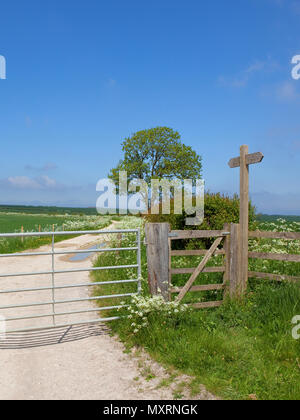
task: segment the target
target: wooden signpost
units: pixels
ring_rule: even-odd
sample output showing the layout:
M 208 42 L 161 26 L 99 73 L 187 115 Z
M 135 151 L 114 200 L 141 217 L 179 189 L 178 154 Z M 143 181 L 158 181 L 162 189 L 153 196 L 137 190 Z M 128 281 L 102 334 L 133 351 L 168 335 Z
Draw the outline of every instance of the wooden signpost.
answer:
M 226 224 L 221 231 L 194 230 L 170 231 L 169 223 L 148 223 L 145 230 L 146 234 L 148 279 L 151 295 L 161 294 L 166 301 L 170 300 L 171 293 L 179 293 L 176 301 L 181 301 L 188 291 L 219 290 L 227 288 L 231 297 L 243 295 L 246 291 L 248 279 L 248 261 L 249 255 L 248 248 L 249 226 L 249 165 L 262 162 L 264 156 L 261 152 L 249 154 L 247 145 L 242 145 L 240 149 L 240 156 L 232 159 L 228 163 L 230 168 L 240 168 L 240 219 L 239 224 Z M 170 241 L 176 239 L 208 238 L 213 237 L 217 238 L 209 250 L 189 250 L 171 251 Z M 171 255 L 205 255 L 197 268 L 185 269 L 179 273 L 176 269 L 171 269 Z M 214 284 L 193 286 L 194 280 L 203 272 L 213 272 L 211 268 L 216 268 L 218 272 L 224 272 L 223 284 Z M 184 287 L 178 288 L 170 288 L 171 274 L 193 273 Z M 224 267 L 206 267 L 206 263 L 218 252 L 226 255 Z M 206 302 L 197 303 L 196 308 L 221 306 L 222 301 Z M 225 241 L 223 250 L 216 249 L 225 236 Z
M 243 294 L 246 290 L 248 278 L 248 242 L 249 220 L 249 165 L 252 164 L 259 163 L 263 160 L 264 156 L 262 153 L 258 152 L 259 153 L 248 154 L 248 145 L 242 145 L 240 149 L 240 157 L 237 157 L 230 160 L 228 164 L 230 168 L 240 167 L 240 208 L 239 247 L 239 251 L 240 255 L 239 262 L 240 267 L 237 276 L 240 281 L 239 293 Z

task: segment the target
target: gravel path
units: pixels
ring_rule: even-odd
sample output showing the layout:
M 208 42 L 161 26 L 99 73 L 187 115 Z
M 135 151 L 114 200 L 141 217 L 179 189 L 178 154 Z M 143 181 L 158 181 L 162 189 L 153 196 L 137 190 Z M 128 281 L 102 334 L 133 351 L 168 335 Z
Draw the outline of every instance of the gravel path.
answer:
M 10 334 L 5 340 L 0 340 L 0 400 L 13 399 L 110 399 L 114 400 L 163 399 L 172 399 L 174 390 L 172 386 L 167 388 L 158 388 L 159 381 L 165 376 L 164 370 L 156 364 L 142 357 L 138 358 L 125 353 L 122 344 L 109 335 L 108 325 L 95 324 L 86 324 L 77 326 L 30 332 Z M 51 269 L 51 256 L 46 256 L 1 258 L 0 273 L 39 271 Z M 51 286 L 51 276 L 46 275 L 0 279 L 1 290 L 30 287 Z M 48 290 L 22 293 L 0 294 L 0 306 L 50 300 L 52 291 Z M 68 250 L 91 247 L 97 238 L 92 235 L 84 235 L 55 244 L 56 249 L 63 248 Z M 90 283 L 88 271 L 80 273 L 62 274 L 56 277 L 56 284 Z M 56 290 L 56 298 L 60 300 L 74 298 L 89 297 L 88 286 L 78 288 Z M 56 269 L 91 267 L 93 256 L 78 262 L 71 262 L 64 257 L 55 256 Z M 35 313 L 44 314 L 51 312 L 52 307 L 48 305 L 43 307 L 10 309 L 2 312 L 6 316 L 17 316 Z M 50 325 L 51 316 L 34 320 L 16 321 L 10 322 L 10 327 Z M 79 302 L 72 304 L 61 304 L 58 308 L 62 311 L 79 310 L 83 308 L 94 309 L 93 302 Z M 87 314 L 80 314 L 73 316 L 61 316 L 59 322 L 94 319 L 98 317 L 95 311 Z M 155 370 L 156 378 L 147 382 L 142 373 L 144 368 Z M 197 399 L 215 399 L 203 389 Z M 50 246 L 42 246 L 41 251 L 49 250 Z

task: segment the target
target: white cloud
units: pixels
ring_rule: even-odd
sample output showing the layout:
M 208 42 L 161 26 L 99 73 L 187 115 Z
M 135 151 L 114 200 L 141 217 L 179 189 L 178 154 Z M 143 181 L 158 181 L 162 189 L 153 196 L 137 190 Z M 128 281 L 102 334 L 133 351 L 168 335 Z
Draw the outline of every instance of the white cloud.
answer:
M 42 175 L 40 179 L 42 184 L 43 182 L 45 187 L 49 187 L 51 188 L 56 186 L 57 184 L 55 180 L 53 179 L 52 179 L 46 175 Z
M 16 176 L 14 177 L 9 177 L 7 180 L 10 185 L 16 188 L 27 189 L 37 189 L 41 187 L 37 181 L 26 176 Z
M 31 178 L 27 176 L 13 176 L 9 177 L 5 180 L 2 180 L 1 183 L 2 185 L 6 185 L 7 187 L 11 187 L 21 189 L 31 190 L 48 189 L 52 189 L 58 187 L 57 181 L 45 175 L 42 176 L 37 178 Z

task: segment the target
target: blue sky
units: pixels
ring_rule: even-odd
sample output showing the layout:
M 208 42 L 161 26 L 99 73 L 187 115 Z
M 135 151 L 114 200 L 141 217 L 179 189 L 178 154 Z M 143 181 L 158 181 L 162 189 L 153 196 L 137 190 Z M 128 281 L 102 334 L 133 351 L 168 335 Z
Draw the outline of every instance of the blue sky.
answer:
M 227 160 L 238 155 L 240 144 L 248 144 L 251 152 L 262 151 L 266 157 L 262 164 L 251 167 L 250 190 L 252 198 L 259 211 L 271 213 L 300 214 L 299 164 L 300 160 L 300 80 L 293 80 L 291 58 L 300 53 L 300 0 L 216 0 L 212 1 L 186 0 L 116 1 L 88 0 L 12 1 L 1 4 L 0 52 L 7 60 L 7 80 L 0 80 L 0 203 L 22 203 L 41 202 L 46 204 L 95 205 L 97 195 L 95 188 L 97 180 L 104 177 L 121 157 L 120 143 L 133 132 L 160 125 L 172 127 L 180 132 L 183 141 L 203 156 L 203 175 L 208 189 L 232 194 L 238 190 L 238 170 L 228 169 Z

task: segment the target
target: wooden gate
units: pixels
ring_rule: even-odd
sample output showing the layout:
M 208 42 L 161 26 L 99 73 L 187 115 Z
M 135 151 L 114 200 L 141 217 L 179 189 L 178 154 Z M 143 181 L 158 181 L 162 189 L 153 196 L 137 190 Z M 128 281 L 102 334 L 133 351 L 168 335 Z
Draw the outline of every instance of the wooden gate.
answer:
M 170 299 L 172 294 L 179 294 L 176 298 L 177 301 L 182 301 L 188 292 L 217 291 L 223 290 L 224 292 L 227 283 L 229 271 L 229 238 L 230 233 L 228 230 L 229 226 L 225 225 L 223 230 L 219 231 L 204 231 L 198 230 L 172 231 L 169 236 L 169 248 L 170 252 L 169 265 L 169 273 L 170 285 L 172 282 L 172 275 L 179 274 L 191 274 L 190 278 L 183 287 L 172 287 L 169 289 L 170 295 Z M 193 250 L 172 250 L 172 243 L 174 240 L 191 239 L 206 239 L 209 238 L 216 238 L 211 246 L 208 250 L 203 249 Z M 172 256 L 183 256 L 187 257 L 192 256 L 203 256 L 204 256 L 198 266 L 194 268 L 172 268 Z M 201 285 L 193 285 L 197 279 L 202 273 L 224 273 L 222 283 Z M 216 300 L 218 301 L 199 302 L 191 304 L 195 308 L 208 308 L 220 306 L 224 300 Z M 208 267 L 207 264 L 214 255 L 224 255 L 224 264 L 221 266 L 216 266 Z M 223 240 L 224 246 L 220 250 L 219 246 Z
M 223 230 L 192 230 L 170 231 L 169 225 L 165 223 L 146 224 L 146 235 L 148 270 L 148 278 L 151 295 L 161 293 L 166 300 L 173 300 L 171 295 L 178 294 L 175 300 L 182 301 L 188 292 L 223 291 L 228 288 L 228 292 L 232 288 L 229 284 L 230 268 L 235 266 L 234 258 L 230 265 L 230 257 L 231 253 L 230 242 L 231 231 L 235 225 L 225 224 Z M 216 238 L 208 250 L 203 249 L 189 250 L 172 250 L 172 243 L 177 240 L 204 239 Z M 172 256 L 190 257 L 191 256 L 204 256 L 197 267 L 187 268 L 172 268 Z M 214 284 L 194 285 L 195 282 L 202 273 L 223 273 L 222 283 Z M 172 287 L 172 275 L 179 275 L 192 274 L 183 287 Z M 207 308 L 220 306 L 224 300 L 219 300 L 215 301 L 201 302 L 191 303 L 194 308 Z M 206 266 L 212 257 L 218 255 L 223 255 L 223 265 L 219 266 Z M 223 247 L 219 248 L 222 242 L 224 242 Z M 233 270 L 233 279 L 236 270 Z

